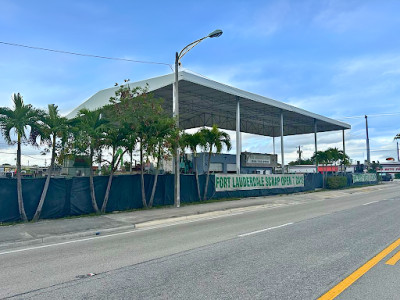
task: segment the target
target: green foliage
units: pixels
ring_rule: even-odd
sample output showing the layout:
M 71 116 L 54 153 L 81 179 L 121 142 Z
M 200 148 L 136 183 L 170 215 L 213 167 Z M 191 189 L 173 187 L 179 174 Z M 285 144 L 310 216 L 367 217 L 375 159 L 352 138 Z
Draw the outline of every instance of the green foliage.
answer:
M 135 148 L 136 144 L 139 144 L 140 150 L 148 156 L 154 157 L 158 161 L 169 156 L 172 150 L 173 138 L 175 138 L 175 120 L 167 115 L 162 108 L 163 99 L 157 98 L 145 88 L 136 87 L 132 88 L 127 84 L 120 87 L 116 92 L 114 97 L 110 98 L 110 104 L 106 108 L 106 114 L 111 123 L 116 125 L 124 138 L 119 145 L 131 153 Z M 142 159 L 140 164 L 143 165 Z
M 313 165 L 314 163 L 315 162 L 311 159 L 304 159 L 306 160 L 300 159 L 302 160 L 298 160 L 290 162 L 289 161 L 289 165 L 293 166 L 294 165 Z
M 187 147 L 193 154 L 193 156 L 197 156 L 197 149 L 198 147 L 202 147 L 205 145 L 204 136 L 203 137 L 201 130 L 197 132 L 192 134 L 187 133 L 183 133 L 180 140 L 181 142 L 181 147 L 184 151 Z
M 104 131 L 107 127 L 109 121 L 103 117 L 102 110 L 98 109 L 93 111 L 86 109 L 81 109 L 76 117 L 69 122 L 71 130 L 68 140 L 68 146 L 69 154 L 78 155 L 85 155 L 89 156 L 91 160 L 90 163 L 92 166 L 94 155 L 98 154 L 104 143 Z
M 316 160 L 318 164 L 327 165 L 331 165 L 335 164 L 342 165 L 349 165 L 350 161 L 349 156 L 343 153 L 343 151 L 336 148 L 328 148 L 327 150 L 323 151 L 317 151 L 311 158 L 312 162 Z
M 400 173 L 396 173 L 394 178 L 396 179 L 400 179 Z
M 333 176 L 327 178 L 327 188 L 332 189 L 338 189 L 343 188 L 347 186 L 347 177 L 345 176 Z
M 382 167 L 379 162 L 379 161 L 377 162 L 372 162 L 370 165 L 370 169 L 367 171 L 370 173 L 376 173 L 377 169 L 381 169 Z
M 215 123 L 211 129 L 206 128 L 202 128 L 200 131 L 202 147 L 203 147 L 205 151 L 208 151 L 208 164 L 206 181 L 203 196 L 203 200 L 206 200 L 207 191 L 208 189 L 209 177 L 210 171 L 209 173 L 210 166 L 211 156 L 215 147 L 215 153 L 219 154 L 222 150 L 223 146 L 227 147 L 228 152 L 231 148 L 230 135 L 225 132 L 219 130 Z
M 36 144 L 35 135 L 38 131 L 41 125 L 41 121 L 45 112 L 34 108 L 29 104 L 25 105 L 21 95 L 18 93 L 12 95 L 12 99 L 14 106 L 14 110 L 7 107 L 0 107 L 0 128 L 3 136 L 7 143 L 11 145 L 15 143 L 11 137 L 13 131 L 21 140 L 21 142 L 33 144 Z M 30 128 L 30 134 L 28 137 L 27 132 Z
M 214 152 L 215 153 L 219 154 L 222 150 L 223 146 L 227 147 L 228 152 L 231 148 L 231 143 L 229 134 L 218 129 L 217 125 L 212 125 L 214 126 L 210 129 L 206 128 L 201 128 L 200 133 L 202 137 L 202 146 L 204 150 L 209 152 L 210 153 Z
M 44 115 L 43 111 L 34 108 L 30 105 L 25 105 L 22 96 L 18 93 L 12 95 L 14 110 L 7 107 L 0 107 L 0 130 L 6 142 L 11 145 L 16 143 L 12 139 L 12 133 L 15 133 L 17 138 L 17 183 L 18 205 L 21 220 L 25 222 L 28 220 L 25 212 L 22 192 L 21 169 L 21 143 L 27 143 L 37 146 L 36 139 L 42 125 L 42 120 Z M 29 138 L 27 133 L 29 130 Z

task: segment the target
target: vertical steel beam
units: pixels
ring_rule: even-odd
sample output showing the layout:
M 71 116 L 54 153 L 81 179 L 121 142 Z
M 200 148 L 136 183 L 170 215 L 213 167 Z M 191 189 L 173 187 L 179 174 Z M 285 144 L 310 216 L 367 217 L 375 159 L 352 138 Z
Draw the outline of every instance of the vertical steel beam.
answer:
M 277 154 L 275 152 L 275 138 L 274 127 L 272 127 L 272 131 L 273 143 L 273 154 Z
M 286 173 L 284 171 L 285 164 L 284 163 L 284 123 L 283 112 L 281 112 L 280 128 L 281 130 L 281 156 L 282 174 Z
M 241 143 L 240 124 L 240 104 L 239 97 L 236 97 L 237 102 L 236 115 L 236 173 L 239 174 L 240 174 L 240 163 L 241 147 Z
M 315 118 L 314 121 L 314 136 L 315 152 L 315 157 L 316 155 L 318 150 L 317 145 L 317 122 Z M 318 164 L 317 159 L 315 159 L 316 173 L 318 173 Z
M 275 152 L 275 136 L 273 136 L 273 154 L 277 154 Z
M 345 131 L 346 130 L 342 129 L 342 137 L 343 147 L 343 151 L 344 159 L 346 155 L 345 142 Z M 343 169 L 345 169 L 341 171 L 344 171 L 346 170 L 346 167 L 343 163 Z

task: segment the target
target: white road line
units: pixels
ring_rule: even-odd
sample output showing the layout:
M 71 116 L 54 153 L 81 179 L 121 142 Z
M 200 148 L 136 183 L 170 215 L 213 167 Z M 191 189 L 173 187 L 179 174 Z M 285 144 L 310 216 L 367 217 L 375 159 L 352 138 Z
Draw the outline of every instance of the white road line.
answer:
M 375 203 L 380 202 L 378 201 L 373 201 L 371 202 L 370 202 L 362 204 L 363 206 Z
M 292 223 L 288 223 L 272 227 L 271 227 L 264 229 L 251 232 L 238 235 L 238 237 L 243 237 L 259 233 L 267 231 L 274 229 L 280 228 L 286 226 L 292 225 L 294 223 L 290 222 Z
M 238 215 L 244 214 L 244 212 L 235 213 L 217 216 L 205 218 L 201 218 L 193 220 L 185 220 L 168 224 L 163 224 L 149 227 L 145 228 L 140 228 L 133 230 L 122 232 L 116 233 L 100 236 L 91 237 L 77 240 L 74 240 L 57 243 L 39 246 L 20 249 L 13 250 L 2 252 L 0 252 L 0 256 L 2 255 L 15 253 L 46 248 L 52 247 L 81 242 L 108 238 L 116 236 L 123 235 L 145 231 L 154 229 L 163 228 L 169 227 L 181 224 L 186 224 L 196 222 L 209 220 Z

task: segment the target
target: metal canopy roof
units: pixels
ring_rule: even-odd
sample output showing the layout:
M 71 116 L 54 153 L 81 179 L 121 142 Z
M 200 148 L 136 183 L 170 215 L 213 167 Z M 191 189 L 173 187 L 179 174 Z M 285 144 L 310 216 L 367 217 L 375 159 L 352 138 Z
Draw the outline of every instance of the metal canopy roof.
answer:
M 240 131 L 265 136 L 280 136 L 280 115 L 282 111 L 284 118 L 284 136 L 290 135 L 314 133 L 314 119 L 317 123 L 317 132 L 323 132 L 347 129 L 352 128 L 349 124 L 338 121 L 268 98 L 241 90 L 209 79 L 186 71 L 179 71 L 179 105 L 180 125 L 181 129 L 186 129 L 217 124 L 219 128 L 236 131 L 236 108 L 238 99 L 240 103 Z M 129 84 L 133 87 L 145 87 L 148 83 L 148 88 L 155 96 L 165 98 L 164 109 L 172 113 L 173 93 L 174 73 Z M 81 108 L 86 108 L 91 110 L 99 108 L 109 103 L 110 97 L 114 96 L 119 87 L 113 87 L 98 92 L 68 114 L 67 118 L 73 118 Z

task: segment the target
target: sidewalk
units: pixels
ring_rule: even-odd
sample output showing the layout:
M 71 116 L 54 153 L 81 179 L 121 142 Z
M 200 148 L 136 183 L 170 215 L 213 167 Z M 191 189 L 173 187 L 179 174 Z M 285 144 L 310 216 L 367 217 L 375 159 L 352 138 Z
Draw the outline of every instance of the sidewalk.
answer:
M 201 217 L 213 216 L 231 214 L 238 211 L 259 209 L 260 208 L 271 208 L 298 204 L 306 202 L 318 201 L 378 189 L 382 186 L 378 186 L 363 187 L 352 189 L 336 191 L 329 191 L 260 197 L 193 205 L 189 205 L 178 208 L 170 207 L 145 210 L 141 210 L 130 212 L 116 212 L 104 215 L 98 216 L 81 217 L 68 219 L 46 220 L 40 221 L 36 223 L 29 223 L 6 226 L 0 226 L 0 250 L 4 250 L 11 247 L 16 247 L 28 245 L 37 245 L 45 243 L 51 243 L 92 236 L 101 235 L 132 230 L 138 227 L 153 226 L 158 224 L 167 223 L 165 224 L 191 219 L 197 219 Z

